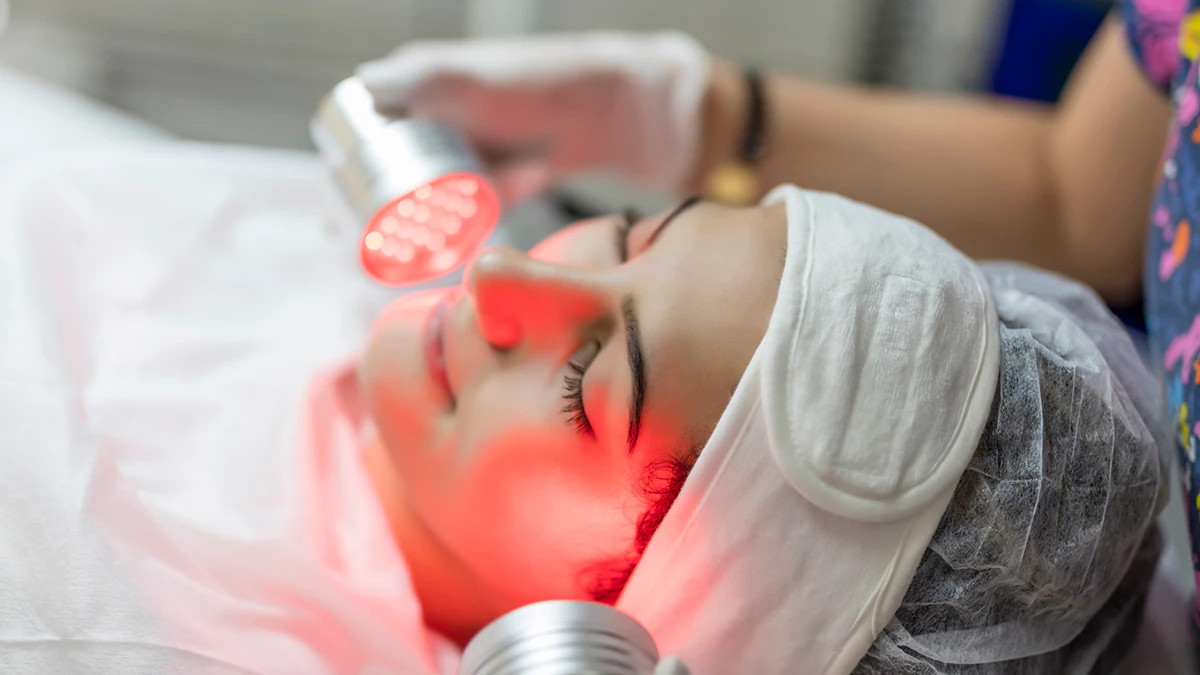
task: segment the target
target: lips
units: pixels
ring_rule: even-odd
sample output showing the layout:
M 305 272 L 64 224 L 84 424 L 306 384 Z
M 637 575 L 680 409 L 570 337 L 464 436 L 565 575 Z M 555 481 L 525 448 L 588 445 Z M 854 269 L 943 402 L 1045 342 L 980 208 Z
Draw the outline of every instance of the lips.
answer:
M 443 391 L 453 406 L 455 398 L 450 385 L 446 364 L 445 353 L 445 328 L 447 315 L 452 304 L 447 297 L 436 306 L 426 324 L 424 334 L 424 351 L 427 368 L 432 379 Z

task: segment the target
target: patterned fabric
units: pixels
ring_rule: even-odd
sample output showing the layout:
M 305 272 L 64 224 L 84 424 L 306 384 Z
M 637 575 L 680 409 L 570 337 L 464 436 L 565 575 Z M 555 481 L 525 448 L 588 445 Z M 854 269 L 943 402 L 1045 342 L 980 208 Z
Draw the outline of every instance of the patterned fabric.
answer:
M 1194 223 L 1200 223 L 1200 102 L 1197 55 L 1200 51 L 1200 0 L 1124 0 L 1129 40 L 1136 58 L 1148 78 L 1170 96 L 1176 108 L 1164 154 L 1159 185 L 1151 211 L 1144 279 L 1147 322 L 1153 353 L 1162 364 L 1170 413 L 1176 425 L 1175 437 L 1183 469 L 1182 478 L 1192 544 L 1193 568 L 1200 583 L 1200 471 L 1195 460 L 1200 429 L 1200 252 L 1193 234 Z M 1200 626 L 1200 608 L 1193 617 Z

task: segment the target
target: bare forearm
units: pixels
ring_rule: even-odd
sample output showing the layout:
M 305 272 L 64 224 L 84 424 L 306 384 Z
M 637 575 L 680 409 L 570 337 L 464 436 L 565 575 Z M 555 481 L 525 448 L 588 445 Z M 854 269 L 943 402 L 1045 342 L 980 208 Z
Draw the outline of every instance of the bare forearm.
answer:
M 913 218 L 937 230 L 971 255 L 1010 256 L 1051 244 L 1045 223 L 1055 214 L 1044 150 L 1054 121 L 1053 110 L 1045 106 L 922 96 L 824 85 L 781 78 L 770 79 L 769 151 L 758 164 L 760 183 L 765 189 L 783 182 L 839 193 Z M 712 162 L 734 155 L 738 135 L 716 132 L 725 148 L 712 147 Z M 715 76 L 714 87 L 737 91 L 741 86 L 738 73 L 724 66 Z M 737 116 L 743 113 L 732 108 L 718 115 L 726 118 L 725 129 L 738 129 Z
M 1137 297 L 1142 240 L 1155 167 L 1163 140 L 1167 107 L 1129 64 L 1119 33 L 1111 29 L 1074 79 L 1071 92 L 1058 108 L 989 98 L 937 97 L 816 84 L 776 76 L 769 79 L 769 152 L 757 165 L 763 190 L 784 182 L 836 192 L 913 218 L 931 227 L 973 257 L 1017 259 L 1074 276 L 1092 285 L 1116 303 Z M 735 156 L 744 124 L 745 93 L 739 72 L 727 63 L 717 65 L 706 105 L 706 148 L 695 178 L 700 181 L 708 169 Z

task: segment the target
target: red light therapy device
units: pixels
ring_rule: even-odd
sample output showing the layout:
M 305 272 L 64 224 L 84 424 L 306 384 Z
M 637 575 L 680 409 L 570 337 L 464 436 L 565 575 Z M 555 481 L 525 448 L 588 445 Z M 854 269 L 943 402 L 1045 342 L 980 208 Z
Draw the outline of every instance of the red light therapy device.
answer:
M 377 111 L 369 91 L 354 77 L 340 83 L 321 103 L 311 125 L 313 139 L 323 159 L 330 166 L 344 195 L 365 225 L 358 248 L 363 269 L 379 283 L 397 286 L 419 283 L 440 277 L 461 266 L 488 238 L 500 215 L 500 201 L 480 161 L 456 131 L 438 123 L 401 117 L 390 117 Z

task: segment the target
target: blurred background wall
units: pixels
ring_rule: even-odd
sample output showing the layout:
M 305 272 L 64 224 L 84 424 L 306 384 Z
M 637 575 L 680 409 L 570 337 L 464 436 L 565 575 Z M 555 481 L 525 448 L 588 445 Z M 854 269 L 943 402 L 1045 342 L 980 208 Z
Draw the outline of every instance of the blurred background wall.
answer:
M 822 79 L 866 81 L 918 88 L 954 91 L 985 87 L 1009 0 L 11 0 L 11 22 L 0 42 L 0 64 L 27 71 L 76 89 L 188 138 L 308 148 L 307 119 L 319 97 L 358 63 L 384 54 L 407 39 L 608 28 L 639 30 L 678 28 L 694 33 L 712 52 L 783 71 Z

